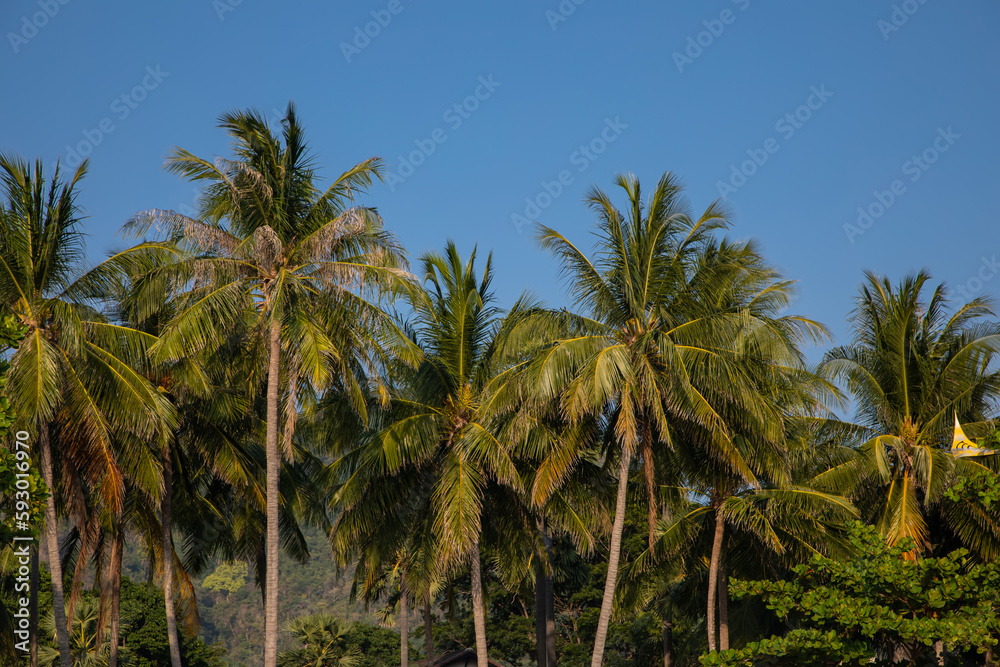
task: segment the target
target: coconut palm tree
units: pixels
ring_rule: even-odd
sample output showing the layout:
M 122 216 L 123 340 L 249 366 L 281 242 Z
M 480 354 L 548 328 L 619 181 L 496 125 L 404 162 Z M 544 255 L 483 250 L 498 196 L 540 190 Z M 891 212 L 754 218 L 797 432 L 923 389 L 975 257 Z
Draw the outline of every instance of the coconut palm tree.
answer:
M 540 401 L 560 399 L 562 409 L 572 420 L 599 414 L 608 421 L 607 462 L 618 467 L 618 487 L 607 578 L 591 665 L 601 666 L 615 592 L 629 476 L 634 455 L 641 459 L 648 504 L 649 542 L 652 549 L 658 508 L 655 449 L 672 443 L 670 421 L 680 419 L 699 424 L 710 437 L 711 452 L 749 476 L 750 471 L 741 466 L 725 423 L 704 396 L 704 386 L 695 388 L 689 368 L 696 368 L 701 384 L 710 384 L 755 415 L 753 391 L 714 349 L 716 340 L 743 326 L 746 320 L 740 312 L 720 312 L 697 301 L 701 283 L 720 283 L 730 278 L 730 271 L 718 271 L 705 251 L 716 231 L 727 225 L 724 210 L 716 203 L 695 219 L 690 213 L 677 178 L 669 173 L 662 177 L 645 203 L 637 178 L 620 175 L 615 182 L 628 196 L 625 213 L 616 208 L 608 195 L 595 187 L 585 199 L 598 218 L 597 251 L 593 261 L 561 234 L 547 227 L 539 227 L 539 242 L 559 259 L 575 307 L 581 308 L 576 335 L 558 340 L 540 354 L 524 376 Z
M 477 659 L 481 667 L 488 664 L 481 560 L 486 494 L 491 485 L 507 485 L 517 489 L 520 479 L 508 443 L 498 440 L 496 419 L 490 400 L 495 387 L 508 378 L 522 351 L 516 333 L 535 309 L 529 299 L 521 298 L 505 316 L 494 306 L 492 258 L 488 258 L 480 276 L 476 272 L 476 251 L 464 262 L 454 244 L 448 243 L 444 253 L 426 253 L 421 260 L 428 292 L 411 297 L 413 338 L 423 352 L 423 362 L 405 378 L 396 381 L 391 398 L 392 412 L 384 426 L 339 460 L 335 467 L 344 481 L 334 498 L 343 509 L 333 529 L 334 553 L 349 553 L 352 543 L 376 534 L 398 549 L 406 543 L 406 537 L 429 526 L 433 540 L 419 546 L 435 549 L 424 557 L 436 559 L 437 567 L 424 566 L 444 572 L 468 566 L 471 576 Z
M 788 305 L 792 287 L 756 251 L 752 243 L 710 243 L 699 258 L 701 270 L 709 269 L 724 280 L 696 283 L 696 301 L 715 309 L 723 320 L 715 319 L 714 338 L 702 347 L 716 359 L 724 360 L 729 385 L 738 385 L 755 397 L 750 403 L 712 380 L 703 355 L 686 355 L 685 362 L 691 382 L 725 424 L 734 446 L 732 455 L 725 459 L 712 455 L 712 434 L 695 422 L 673 419 L 674 439 L 689 445 L 662 453 L 672 460 L 673 478 L 685 480 L 687 494 L 703 499 L 714 520 L 708 586 L 707 622 L 709 650 L 715 650 L 717 629 L 719 649 L 728 649 L 725 533 L 727 526 L 752 534 L 779 555 L 790 548 L 776 538 L 779 532 L 807 549 L 822 542 L 831 527 L 851 516 L 853 509 L 845 499 L 797 485 L 793 475 L 794 436 L 815 414 L 828 414 L 823 401 L 840 399 L 834 386 L 808 369 L 800 346 L 805 342 L 822 340 L 826 333 L 823 326 L 799 316 L 780 314 Z M 725 324 L 731 315 L 743 320 L 736 328 Z M 690 512 L 678 521 L 691 521 Z M 710 309 L 703 317 L 714 320 Z M 675 340 L 684 345 L 684 333 Z
M 167 170 L 206 186 L 199 202 L 199 221 L 170 211 L 147 211 L 133 219 L 128 228 L 141 236 L 157 223 L 177 254 L 170 268 L 175 286 L 189 286 L 154 351 L 157 360 L 168 361 L 220 346 L 233 328 L 252 328 L 251 345 L 259 348 L 265 361 L 249 380 L 265 387 L 266 514 L 264 667 L 275 667 L 277 657 L 280 478 L 282 450 L 289 456 L 301 398 L 325 387 L 336 377 L 349 388 L 359 410 L 364 408 L 358 368 L 377 373 L 375 357 L 386 343 L 380 337 L 389 321 L 372 296 L 407 283 L 402 251 L 373 209 L 347 205 L 381 173 L 381 162 L 375 157 L 353 166 L 323 191 L 316 186 L 316 173 L 294 105 L 289 104 L 279 135 L 272 132 L 264 115 L 254 110 L 223 113 L 220 123 L 234 141 L 234 159 L 209 161 L 178 148 L 167 159 Z
M 893 286 L 887 278 L 867 272 L 851 316 L 852 341 L 827 353 L 822 365 L 823 370 L 844 383 L 853 396 L 857 411 L 855 424 L 830 424 L 853 445 L 846 461 L 817 476 L 816 484 L 848 494 L 893 546 L 906 538 L 915 540 L 918 552 L 931 550 L 945 535 L 932 533 L 930 525 L 938 522 L 981 558 L 990 562 L 1000 556 L 1000 525 L 983 506 L 948 499 L 945 493 L 954 480 L 977 474 L 992 474 L 995 456 L 954 459 L 949 450 L 955 417 L 975 435 L 988 429 L 988 421 L 997 417 L 997 402 L 1000 397 L 1000 374 L 995 363 L 1000 345 L 1000 325 L 987 319 L 995 316 L 988 298 L 978 297 L 948 313 L 949 301 L 943 284 L 926 294 L 930 276 L 922 271 Z
M 150 457 L 148 442 L 158 442 L 173 427 L 173 410 L 145 377 L 146 351 L 156 338 L 119 323 L 104 315 L 111 287 L 137 266 L 133 258 L 115 254 L 90 271 L 83 271 L 83 235 L 80 228 L 81 214 L 76 201 L 77 187 L 88 167 L 84 161 L 66 183 L 61 178 L 58 166 L 47 181 L 40 161 L 31 168 L 22 159 L 2 154 L 0 158 L 0 304 L 28 328 L 25 339 L 10 361 L 9 394 L 23 427 L 36 432 L 41 471 L 51 492 L 46 502 L 45 535 L 53 581 L 55 630 L 62 666 L 69 667 L 70 659 L 57 528 L 58 473 L 63 470 L 88 485 L 102 508 L 114 517 L 122 513 L 127 479 L 155 497 L 162 482 L 156 460 Z

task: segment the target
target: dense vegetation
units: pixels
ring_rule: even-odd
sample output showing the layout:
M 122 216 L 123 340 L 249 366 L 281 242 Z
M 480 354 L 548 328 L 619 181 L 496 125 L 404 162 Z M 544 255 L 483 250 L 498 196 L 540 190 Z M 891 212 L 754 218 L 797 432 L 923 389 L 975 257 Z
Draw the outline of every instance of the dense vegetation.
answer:
M 898 281 L 868 273 L 858 290 L 849 340 L 811 365 L 805 348 L 830 341 L 824 325 L 788 312 L 794 287 L 749 241 L 729 238 L 727 212 L 717 202 L 698 212 L 687 204 L 676 176 L 667 172 L 646 192 L 632 175 L 617 176 L 614 193 L 593 188 L 584 202 L 596 224 L 593 250 L 544 225 L 535 231 L 567 288 L 568 307 L 555 310 L 526 293 L 511 304 L 497 303 L 492 256 L 448 243 L 413 262 L 374 209 L 355 203 L 384 175 L 379 158 L 365 159 L 323 187 L 293 106 L 276 129 L 252 109 L 219 118 L 234 147 L 229 158 L 203 158 L 175 147 L 166 168 L 202 188 L 196 217 L 158 209 L 138 212 L 123 228 L 133 244 L 94 266 L 85 265 L 82 213 L 76 201 L 88 163 L 70 175 L 0 154 L 0 343 L 6 347 L 0 416 L 2 628 L 14 628 L 20 569 L 12 541 L 18 494 L 16 430 L 31 434 L 29 530 L 41 536 L 47 558 L 28 565 L 40 616 L 37 663 L 57 665 L 406 665 L 472 646 L 479 659 L 526 665 L 984 664 L 1000 640 L 1000 479 L 997 474 L 1000 326 L 988 297 L 957 304 L 922 271 Z M 16 665 L 15 646 L 3 640 L 3 659 Z

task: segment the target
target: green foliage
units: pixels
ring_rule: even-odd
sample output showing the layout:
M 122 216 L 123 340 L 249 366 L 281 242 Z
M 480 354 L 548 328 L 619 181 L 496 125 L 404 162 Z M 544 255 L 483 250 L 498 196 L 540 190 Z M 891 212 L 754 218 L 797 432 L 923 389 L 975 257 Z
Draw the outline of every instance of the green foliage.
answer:
M 16 415 L 10 404 L 9 399 L 5 394 L 6 382 L 6 374 L 10 363 L 0 358 L 0 441 L 4 438 L 12 425 Z M 26 327 L 21 326 L 13 315 L 8 315 L 0 319 L 0 354 L 9 349 L 15 348 L 23 338 L 27 330 Z M 0 489 L 7 488 L 0 485 Z
M 47 497 L 47 488 L 36 466 L 31 465 L 27 450 L 11 451 L 0 447 L 0 519 L 0 548 L 11 546 L 14 535 L 38 535 L 43 522 L 45 501 Z M 27 489 L 16 489 L 19 474 L 28 476 L 20 479 L 27 482 Z M 16 525 L 24 520 L 30 527 L 29 531 L 19 530 Z
M 856 523 L 851 529 L 851 540 L 857 551 L 851 559 L 837 560 L 817 555 L 808 563 L 794 567 L 794 579 L 782 581 L 733 582 L 732 593 L 737 599 L 756 595 L 793 628 L 788 634 L 752 643 L 741 649 L 708 654 L 700 659 L 704 667 L 730 667 L 738 665 L 861 665 L 873 658 L 889 665 L 907 655 L 905 664 L 921 664 L 934 658 L 933 645 L 940 640 L 950 652 L 983 652 L 1000 642 L 1000 570 L 993 564 L 975 564 L 962 548 L 939 558 L 909 559 L 912 541 L 890 547 L 876 529 Z
M 954 502 L 977 502 L 987 509 L 995 507 L 1000 499 L 1000 476 L 988 470 L 981 470 L 960 478 L 953 483 L 945 493 L 945 498 Z
M 389 630 L 360 624 L 345 623 L 328 613 L 295 618 L 285 627 L 300 645 L 279 655 L 278 661 L 279 667 L 387 667 L 400 662 L 399 635 Z
M 169 646 L 167 636 L 166 615 L 162 590 L 151 584 L 139 584 L 123 576 L 121 588 L 121 633 L 123 649 L 126 655 L 125 666 L 130 667 L 156 667 L 170 664 Z M 220 667 L 224 664 L 221 658 L 223 651 L 219 646 L 210 646 L 200 639 L 187 637 L 182 634 L 180 638 L 182 660 L 185 667 Z
M 26 531 L 17 529 L 17 521 L 28 521 L 32 534 L 36 534 L 44 513 L 44 501 L 47 496 L 46 487 L 36 466 L 31 465 L 29 449 L 0 448 L 0 515 L 3 519 L 0 523 L 0 549 L 9 546 L 16 534 L 25 535 Z M 6 438 L 17 416 L 6 395 L 6 375 L 9 365 L 7 361 L 0 359 L 0 442 Z M 14 316 L 10 315 L 0 318 L 0 354 L 9 349 L 15 348 L 23 338 L 27 329 L 18 323 Z M 16 485 L 19 473 L 29 475 L 25 479 L 29 486 L 19 494 Z
M 248 571 L 247 564 L 242 562 L 230 563 L 226 562 L 220 564 L 210 575 L 205 578 L 203 584 L 206 589 L 231 594 L 245 588 Z
M 125 667 L 158 667 L 171 664 L 166 629 L 166 617 L 162 590 L 149 583 L 137 583 L 128 577 L 123 577 L 121 584 L 121 642 L 120 663 Z M 108 644 L 98 645 L 96 638 L 99 599 L 96 592 L 88 590 L 74 608 L 73 630 L 70 636 L 71 648 L 75 665 L 107 665 Z M 39 610 L 43 610 L 41 621 L 42 639 L 40 651 L 42 664 L 58 665 L 58 652 L 52 635 L 53 613 L 44 611 L 52 608 L 51 579 L 44 563 L 40 573 Z M 224 649 L 206 644 L 202 639 L 181 635 L 181 654 L 185 667 L 222 667 L 226 664 L 222 659 Z M 14 600 L 5 600 L 6 605 L 13 608 Z

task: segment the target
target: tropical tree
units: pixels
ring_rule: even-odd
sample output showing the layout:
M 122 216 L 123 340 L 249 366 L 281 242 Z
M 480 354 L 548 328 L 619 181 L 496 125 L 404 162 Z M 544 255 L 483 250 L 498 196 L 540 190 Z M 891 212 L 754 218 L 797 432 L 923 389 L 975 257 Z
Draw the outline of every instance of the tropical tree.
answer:
M 61 665 L 69 667 L 70 658 L 57 527 L 57 471 L 64 469 L 69 480 L 67 494 L 89 485 L 102 508 L 112 516 L 121 516 L 127 479 L 155 497 L 162 482 L 158 466 L 146 443 L 159 441 L 173 426 L 172 408 L 143 375 L 147 350 L 156 338 L 116 322 L 104 314 L 109 288 L 136 266 L 133 259 L 117 254 L 87 272 L 82 270 L 84 248 L 80 212 L 76 201 L 77 187 L 88 167 L 84 161 L 66 183 L 61 179 L 58 165 L 48 182 L 40 161 L 33 168 L 17 157 L 1 155 L 0 162 L 3 201 L 0 210 L 0 305 L 28 328 L 23 342 L 10 361 L 9 395 L 22 427 L 36 432 L 41 472 L 51 492 L 46 502 L 45 531 L 49 565 L 53 575 L 54 620 Z
M 102 639 L 102 629 L 100 625 L 99 601 L 92 598 L 85 598 L 74 608 L 72 630 L 69 639 L 73 667 L 107 667 L 109 663 L 110 645 L 107 639 Z M 53 667 L 60 664 L 60 651 L 44 644 L 39 650 L 39 664 L 43 667 Z M 43 632 L 54 640 L 57 630 L 54 613 L 48 613 L 42 619 L 40 625 Z
M 346 647 L 347 629 L 341 621 L 330 615 L 320 614 L 312 616 L 296 618 L 286 625 L 286 630 L 303 646 L 283 653 L 279 656 L 278 663 L 281 667 L 354 667 L 360 663 L 362 656 L 356 647 Z
M 719 309 L 698 299 L 699 294 L 714 293 L 740 269 L 752 274 L 755 266 L 733 267 L 729 261 L 718 261 L 714 233 L 727 225 L 724 209 L 716 202 L 697 218 L 691 216 L 677 178 L 669 173 L 662 177 L 644 203 L 637 178 L 619 175 L 616 183 L 627 195 L 627 209 L 619 211 L 605 192 L 594 188 L 585 200 L 598 218 L 597 253 L 592 260 L 560 233 L 546 227 L 539 227 L 539 243 L 558 258 L 575 307 L 581 308 L 576 335 L 560 339 L 538 356 L 525 376 L 540 400 L 559 398 L 562 411 L 573 420 L 600 414 L 607 420 L 606 461 L 618 467 L 618 487 L 606 585 L 591 663 L 596 667 L 602 663 L 617 578 L 629 475 L 634 455 L 641 459 L 648 504 L 649 546 L 654 549 L 659 500 L 655 463 L 657 447 L 673 445 L 672 422 L 697 424 L 706 437 L 696 445 L 706 447 L 712 457 L 726 462 L 747 479 L 753 479 L 752 471 L 741 463 L 724 417 L 717 413 L 706 392 L 727 396 L 734 409 L 763 419 L 755 388 L 719 349 L 750 323 L 743 309 Z M 773 298 L 764 290 L 762 300 Z
M 823 338 L 824 328 L 802 317 L 781 314 L 788 304 L 792 286 L 762 259 L 752 243 L 708 242 L 695 254 L 699 273 L 714 279 L 688 281 L 695 308 L 687 312 L 682 304 L 676 304 L 672 313 L 677 321 L 711 325 L 710 337 L 697 327 L 678 326 L 671 335 L 676 346 L 686 350 L 699 346 L 701 353 L 681 353 L 691 385 L 711 407 L 731 437 L 732 447 L 727 457 L 719 457 L 712 447 L 714 433 L 696 421 L 668 416 L 674 440 L 687 446 L 660 449 L 656 452 L 657 466 L 672 483 L 660 491 L 674 495 L 672 518 L 654 521 L 658 540 L 631 566 L 631 598 L 645 598 L 634 590 L 638 580 L 659 569 L 671 580 L 678 575 L 669 560 L 704 556 L 709 565 L 706 621 L 709 650 L 729 648 L 727 577 L 727 545 L 739 537 L 739 555 L 809 551 L 829 537 L 832 528 L 853 510 L 845 499 L 797 486 L 790 452 L 799 421 L 808 423 L 814 414 L 823 412 L 822 399 L 837 396 L 829 384 L 808 371 L 800 345 Z M 712 375 L 724 371 L 728 382 L 721 386 Z
M 1000 374 L 995 363 L 1000 345 L 1000 324 L 986 320 L 994 316 L 989 298 L 980 297 L 959 306 L 948 315 L 949 300 L 942 284 L 927 297 L 928 273 L 920 272 L 893 286 L 888 279 L 867 272 L 851 316 L 852 342 L 828 352 L 822 364 L 823 371 L 844 382 L 858 410 L 854 424 L 831 423 L 829 430 L 835 436 L 845 436 L 852 447 L 845 453 L 846 460 L 817 476 L 817 484 L 850 495 L 868 521 L 875 525 L 891 546 L 912 538 L 919 552 L 929 551 L 951 534 L 981 558 L 990 562 L 1000 556 L 1000 522 L 990 508 L 972 499 L 965 503 L 948 497 L 947 490 L 956 481 L 980 474 L 992 476 L 993 456 L 955 459 L 949 451 L 956 417 L 972 433 L 985 435 L 997 413 L 997 402 L 1000 397 Z M 945 531 L 931 532 L 934 525 L 941 525 Z
M 421 259 L 427 292 L 411 298 L 413 315 L 410 327 L 424 359 L 409 376 L 394 383 L 391 401 L 393 412 L 387 424 L 339 459 L 334 468 L 343 481 L 334 500 L 343 508 L 333 530 L 334 553 L 350 553 L 354 543 L 370 543 L 376 533 L 385 544 L 382 553 L 396 553 L 407 543 L 407 536 L 429 526 L 431 531 L 420 547 L 433 546 L 424 569 L 434 572 L 436 562 L 442 572 L 469 567 L 478 664 L 483 667 L 488 663 L 482 574 L 482 540 L 487 489 L 504 484 L 517 489 L 520 480 L 509 444 L 496 438 L 498 423 L 490 400 L 497 386 L 508 380 L 522 351 L 517 331 L 535 310 L 529 299 L 521 298 L 504 316 L 494 304 L 492 257 L 488 258 L 481 275 L 476 275 L 475 250 L 466 262 L 451 242 L 442 253 L 427 253 Z
M 175 261 L 162 271 L 170 274 L 175 289 L 187 288 L 153 352 L 156 360 L 169 361 L 222 346 L 232 330 L 249 326 L 251 356 L 265 360 L 249 379 L 250 385 L 265 386 L 266 515 L 264 667 L 275 667 L 277 658 L 280 480 L 282 451 L 290 457 L 299 404 L 336 379 L 350 389 L 357 409 L 364 410 L 359 370 L 379 371 L 374 357 L 388 344 L 380 338 L 390 321 L 371 296 L 407 284 L 402 251 L 373 209 L 347 205 L 381 173 L 381 162 L 375 157 L 353 166 L 323 191 L 316 186 L 316 169 L 305 142 L 303 127 L 291 103 L 282 121 L 280 136 L 274 133 L 262 113 L 252 110 L 222 114 L 219 125 L 234 139 L 234 159 L 210 161 L 178 148 L 167 159 L 167 169 L 205 187 L 199 202 L 199 221 L 170 211 L 148 211 L 131 220 L 129 228 L 141 236 L 157 223 L 169 242 L 155 246 L 174 253 Z

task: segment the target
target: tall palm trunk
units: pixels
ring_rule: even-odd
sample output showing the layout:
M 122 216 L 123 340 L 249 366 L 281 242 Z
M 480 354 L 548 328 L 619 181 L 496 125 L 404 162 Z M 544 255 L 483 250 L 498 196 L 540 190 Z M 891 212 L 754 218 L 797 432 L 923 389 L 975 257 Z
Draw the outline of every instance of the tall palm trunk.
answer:
M 110 591 L 110 635 L 109 639 L 110 649 L 108 666 L 113 667 L 118 667 L 118 659 L 120 639 L 120 591 L 122 564 L 122 554 L 124 546 L 124 528 L 119 524 L 115 530 L 115 534 L 113 543 L 108 575 Z
M 548 667 L 556 667 L 556 652 L 554 606 L 554 583 L 552 571 L 545 571 L 544 576 L 545 627 L 546 663 Z M 546 528 L 544 535 L 544 543 L 550 564 L 554 562 L 552 546 L 553 540 Z
M 596 635 L 591 667 L 601 667 L 613 605 L 625 516 L 628 476 L 632 453 L 625 448 L 621 457 L 615 513 L 612 532 L 608 568 L 605 587 Z
M 66 616 L 62 568 L 59 554 L 58 531 L 55 503 L 55 491 L 50 442 L 49 425 L 42 422 L 39 426 L 39 439 L 42 474 L 49 491 L 45 508 L 45 537 L 52 582 L 55 632 L 60 658 L 60 667 L 72 667 L 72 660 L 70 651 L 67 620 Z
M 726 551 L 725 543 L 724 542 L 720 568 L 720 576 L 718 592 L 719 622 L 719 649 L 724 651 L 729 649 L 728 606 L 728 575 Z
M 407 604 L 407 598 L 405 590 L 401 590 L 400 605 L 399 623 L 401 639 L 401 667 L 409 667 L 408 609 Z
M 663 622 L 662 630 L 663 652 L 663 663 L 664 667 L 673 667 L 674 662 L 673 657 L 673 644 L 672 631 L 673 625 L 671 620 L 665 619 Z
M 658 512 L 658 497 L 655 479 L 655 464 L 653 460 L 652 437 L 650 424 L 647 419 L 643 419 L 643 428 L 641 448 L 641 453 L 643 460 L 643 470 L 648 499 L 648 546 L 651 554 L 655 554 L 655 530 Z
M 477 540 L 471 551 L 471 560 L 472 600 L 476 643 L 477 663 L 478 667 L 488 667 L 487 642 L 485 624 L 485 613 L 479 544 Z
M 182 667 L 174 601 L 173 586 L 174 571 L 173 566 L 172 519 L 172 459 L 169 447 L 165 447 L 162 457 L 162 462 L 164 485 L 164 493 L 161 503 L 161 513 L 163 568 L 163 586 L 167 627 L 168 641 L 172 667 Z
M 280 322 L 275 321 L 270 324 L 266 420 L 266 550 L 265 613 L 264 667 L 277 667 L 278 621 L 278 608 L 279 522 L 279 492 L 280 454 L 278 446 L 278 420 L 281 329 Z
M 30 667 L 38 667 L 38 599 L 39 577 L 39 550 L 36 544 L 32 549 L 31 558 L 29 613 L 29 661 Z
M 556 664 L 553 579 L 552 574 L 546 569 L 544 561 L 540 556 L 535 563 L 535 609 L 536 631 L 536 654 L 539 667 L 554 667 Z M 540 517 L 537 521 L 537 527 L 542 539 L 549 565 L 553 562 L 552 539 L 548 532 L 544 517 Z
M 536 659 L 538 667 L 547 667 L 546 624 L 546 613 L 544 568 L 541 558 L 537 558 L 535 564 L 535 622 L 536 644 Z
M 434 660 L 433 631 L 433 624 L 430 591 L 424 596 L 424 623 L 425 643 L 426 663 L 427 667 L 432 667 Z
M 717 651 L 716 632 L 717 628 L 716 615 L 717 594 L 720 562 L 725 525 L 725 521 L 721 508 L 721 502 L 716 505 L 716 514 L 715 531 L 710 565 L 706 623 L 708 635 L 708 645 L 709 651 Z

